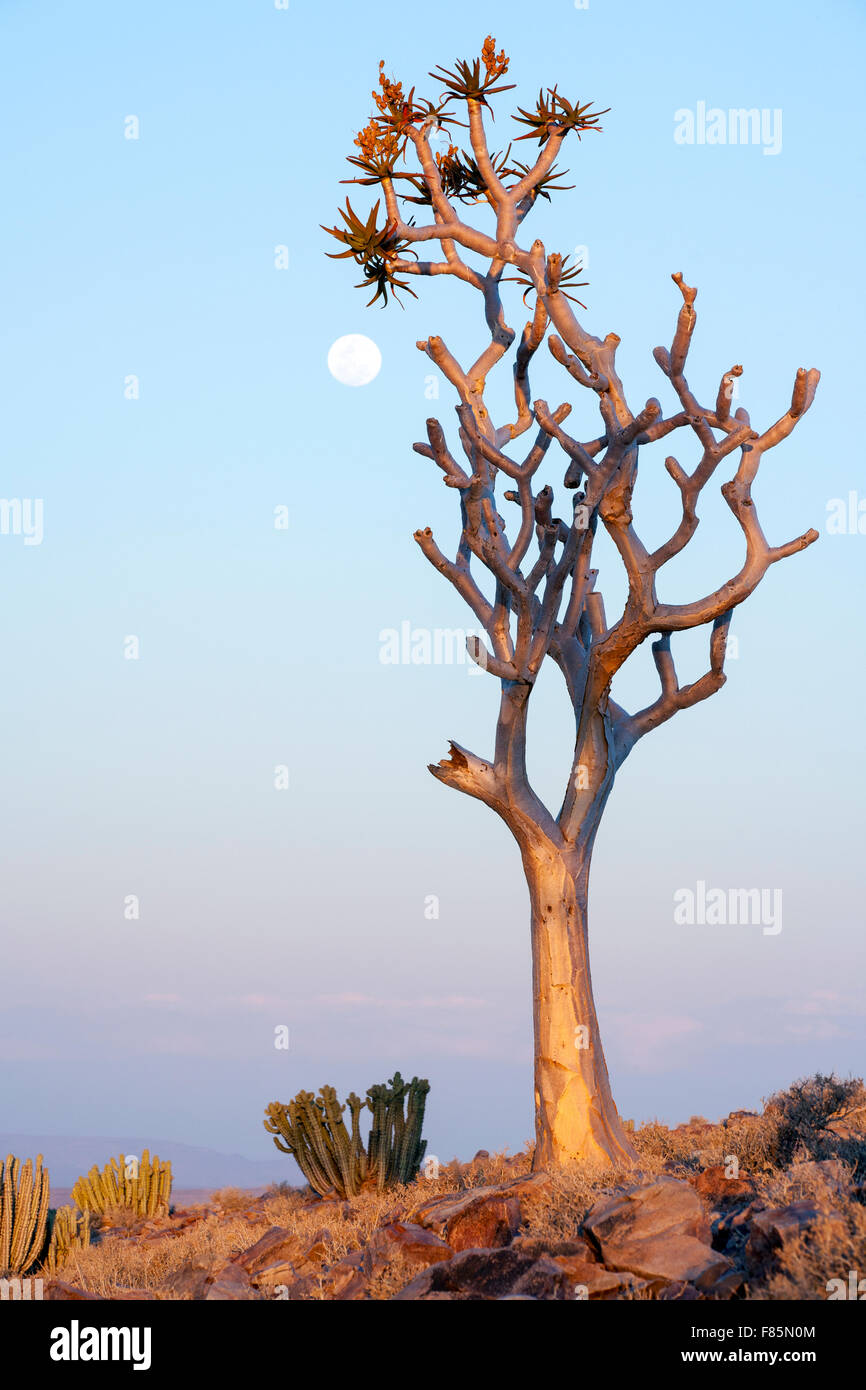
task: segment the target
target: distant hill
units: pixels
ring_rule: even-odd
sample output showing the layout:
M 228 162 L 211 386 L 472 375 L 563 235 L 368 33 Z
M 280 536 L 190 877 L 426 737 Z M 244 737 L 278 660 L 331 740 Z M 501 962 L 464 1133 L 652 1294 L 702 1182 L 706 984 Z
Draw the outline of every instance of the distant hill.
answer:
M 304 1181 L 294 1161 L 287 1156 L 281 1158 L 275 1150 L 273 1158 L 257 1160 L 163 1139 L 133 1137 L 40 1135 L 0 1132 L 0 1158 L 11 1153 L 22 1160 L 42 1153 L 53 1187 L 69 1187 L 95 1164 L 101 1167 L 111 1158 L 122 1153 L 140 1155 L 144 1148 L 171 1162 L 174 1186 L 178 1188 L 216 1188 L 229 1185 L 244 1188 L 258 1188 L 280 1180 L 299 1186 Z

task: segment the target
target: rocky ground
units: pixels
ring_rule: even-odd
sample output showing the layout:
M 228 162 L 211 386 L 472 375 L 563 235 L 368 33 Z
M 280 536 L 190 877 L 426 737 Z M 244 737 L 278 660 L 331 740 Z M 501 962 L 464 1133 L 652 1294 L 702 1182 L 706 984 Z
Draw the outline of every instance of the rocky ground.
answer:
M 803 1145 L 785 1165 L 774 1161 L 773 1120 L 737 1111 L 716 1126 L 698 1119 L 676 1129 L 646 1125 L 633 1136 L 642 1158 L 639 1171 L 590 1171 L 579 1165 L 550 1174 L 530 1172 L 531 1155 L 478 1155 L 470 1164 L 450 1163 L 434 1182 L 423 1179 L 386 1193 L 363 1193 L 352 1201 L 318 1197 L 308 1189 L 276 1189 L 257 1197 L 234 1191 L 216 1193 L 209 1203 L 175 1209 L 166 1217 L 103 1228 L 91 1249 L 73 1253 L 58 1274 L 45 1280 L 44 1297 L 57 1300 L 118 1299 L 197 1300 L 631 1300 L 828 1299 L 834 1278 L 849 1284 L 850 1270 L 866 1273 L 866 1133 L 858 1123 L 827 1128 L 811 1152 Z

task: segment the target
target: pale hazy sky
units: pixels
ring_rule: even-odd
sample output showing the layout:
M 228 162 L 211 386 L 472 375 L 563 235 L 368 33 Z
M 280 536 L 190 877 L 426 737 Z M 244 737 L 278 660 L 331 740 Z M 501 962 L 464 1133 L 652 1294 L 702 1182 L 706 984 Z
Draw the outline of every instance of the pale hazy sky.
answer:
M 486 808 L 436 784 L 426 770 L 453 738 L 483 753 L 491 746 L 497 682 L 458 666 L 382 665 L 381 630 L 469 626 L 467 613 L 411 540 L 421 524 L 453 544 L 456 497 L 411 447 L 432 412 L 454 433 L 449 388 L 430 405 L 430 363 L 413 344 L 436 331 L 464 358 L 484 340 L 475 296 L 464 286 L 430 280 L 404 309 L 366 310 L 351 266 L 324 258 L 355 133 L 366 121 L 380 56 L 406 86 L 435 94 L 428 69 L 479 53 L 492 9 L 451 0 L 387 23 L 353 4 L 122 4 L 2 6 L 2 497 L 43 500 L 43 543 L 0 534 L 3 770 L 1 1117 L 4 1131 L 137 1134 L 269 1156 L 263 1106 L 325 1082 L 362 1091 L 395 1070 L 430 1077 L 428 1148 L 441 1157 L 524 1143 L 532 1128 L 528 907 L 515 845 Z M 536 211 L 526 230 L 564 251 L 588 248 L 587 327 L 622 336 L 619 362 L 631 402 L 668 394 L 650 350 L 670 340 L 679 301 L 672 270 L 700 288 L 690 379 L 705 397 L 735 361 L 744 365 L 739 398 L 763 426 L 787 409 L 795 368 L 816 365 L 825 373 L 814 408 L 789 441 L 767 457 L 755 492 L 771 542 L 818 527 L 820 543 L 774 568 L 732 625 L 740 647 L 723 692 L 645 739 L 623 768 L 598 841 L 591 896 L 592 970 L 615 1097 L 624 1116 L 675 1120 L 747 1106 L 806 1071 L 864 1072 L 862 592 L 866 535 L 827 535 L 828 502 L 866 489 L 857 413 L 862 407 L 863 12 L 852 3 L 590 3 L 501 1 L 494 32 L 513 59 L 493 138 L 511 139 L 510 111 L 548 84 L 611 109 L 602 134 L 565 146 L 575 190 Z M 676 925 L 673 893 L 697 884 L 782 890 L 783 929 Z M 740 532 L 713 488 L 700 534 L 663 596 L 691 599 L 739 566 Z M 782 111 L 781 148 L 675 143 L 675 113 L 698 106 Z M 536 690 L 529 762 L 541 793 L 557 803 L 571 756 L 570 714 L 554 672 Z M 374 383 L 353 390 L 329 376 L 326 351 L 344 333 L 372 336 L 384 359 Z M 661 538 L 677 509 L 661 446 L 645 461 L 635 502 L 647 536 Z M 591 437 L 597 420 L 551 361 L 537 373 L 536 394 L 574 401 L 573 432 Z M 655 682 L 647 652 L 618 689 L 624 703 L 646 703 Z M 621 590 L 614 555 L 598 547 L 608 614 Z M 703 637 L 680 643 L 682 679 L 705 669 Z M 290 1027 L 290 1051 L 273 1049 L 274 1027 Z M 509 316 L 519 329 L 525 316 L 515 286 Z M 126 897 L 139 896 L 140 920 L 124 919 Z M 439 896 L 439 920 L 424 919 L 426 896 Z M 288 531 L 272 526 L 278 505 L 289 507 Z M 139 660 L 123 659 L 128 636 L 140 640 Z

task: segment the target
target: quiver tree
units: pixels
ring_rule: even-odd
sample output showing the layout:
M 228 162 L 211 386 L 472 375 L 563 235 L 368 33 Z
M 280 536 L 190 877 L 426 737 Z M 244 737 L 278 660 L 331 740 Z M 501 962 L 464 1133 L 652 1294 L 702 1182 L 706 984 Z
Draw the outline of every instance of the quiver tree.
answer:
M 343 227 L 330 229 L 362 272 L 362 284 L 385 302 L 424 277 L 451 275 L 479 293 L 489 339 L 472 365 L 462 366 L 438 335 L 418 343 L 456 391 L 460 459 L 439 420 L 427 420 L 427 441 L 413 447 L 436 464 L 459 499 L 461 529 L 455 559 L 445 555 L 428 527 L 414 533 L 423 554 L 466 601 L 485 636 L 468 639 L 470 654 L 501 686 L 493 756 L 481 756 L 452 741 L 449 756 L 429 769 L 439 781 L 487 804 L 506 822 L 519 846 L 531 900 L 535 1056 L 536 1168 L 581 1157 L 628 1163 L 636 1156 L 612 1099 L 592 995 L 587 940 L 587 883 L 594 840 L 616 773 L 639 738 L 680 712 L 722 688 L 727 635 L 733 609 L 752 593 L 771 565 L 816 541 L 815 529 L 777 546 L 767 542 L 751 492 L 763 455 L 787 437 L 813 401 L 818 370 L 797 370 L 790 407 L 769 429 L 757 430 L 742 407 L 731 413 L 736 364 L 723 374 L 712 405 L 701 404 L 684 374 L 696 321 L 695 292 L 678 272 L 673 277 L 681 302 L 671 345 L 652 354 L 678 402 L 667 413 L 655 397 L 633 410 L 616 369 L 617 334 L 597 338 L 583 327 L 573 308 L 579 268 L 538 240 L 526 244 L 521 227 L 538 202 L 562 188 L 555 162 L 568 135 L 599 130 L 600 111 L 564 99 L 554 86 L 514 118 L 539 148 L 533 165 L 489 150 L 483 116 L 509 64 L 488 37 L 479 60 L 430 74 L 445 87 L 437 103 L 418 100 L 380 70 L 373 117 L 356 139 L 354 183 L 381 188 L 381 197 L 364 222 L 347 202 Z M 684 604 L 659 601 L 658 573 L 694 538 L 702 489 L 727 464 L 722 494 L 743 534 L 746 552 L 740 569 L 711 592 Z M 549 658 L 559 667 L 574 709 L 575 741 L 562 804 L 555 815 L 543 804 L 527 777 L 525 750 L 528 705 L 542 665 Z M 648 551 L 633 522 L 632 499 L 641 449 L 669 437 L 692 443 L 698 460 L 691 472 L 671 454 L 665 466 L 681 496 L 681 519 L 668 540 Z M 579 440 L 563 428 L 572 406 L 531 399 L 529 375 L 533 358 L 544 343 L 563 371 L 597 406 L 601 422 L 592 438 Z M 650 637 L 660 691 L 647 707 L 630 714 L 611 697 L 611 682 L 627 659 Z M 627 595 L 621 613 L 607 615 L 591 554 L 599 524 L 608 533 L 625 569 Z M 708 630 L 708 670 L 692 684 L 679 684 L 671 635 L 700 626 Z M 488 376 L 513 351 L 514 418 L 497 425 L 484 398 Z M 555 515 L 553 490 L 535 481 L 553 443 L 565 456 L 564 488 L 572 492 L 571 516 Z M 502 285 L 516 279 L 532 312 L 519 338 L 504 317 Z M 433 153 L 431 134 L 459 125 L 468 130 L 468 147 Z M 495 231 L 466 221 L 464 208 L 486 203 L 495 217 Z M 509 503 L 516 511 L 515 525 L 508 529 L 499 509 Z M 418 259 L 421 246 L 440 251 L 436 259 Z M 526 434 L 529 448 L 515 452 L 516 441 Z

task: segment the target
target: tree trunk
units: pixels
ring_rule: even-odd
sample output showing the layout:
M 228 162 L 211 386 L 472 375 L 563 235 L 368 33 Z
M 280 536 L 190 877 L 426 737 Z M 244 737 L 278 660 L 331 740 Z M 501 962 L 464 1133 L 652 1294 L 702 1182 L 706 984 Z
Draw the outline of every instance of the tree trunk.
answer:
M 592 842 L 567 856 L 542 835 L 521 847 L 530 894 L 532 917 L 533 999 L 535 1048 L 536 1170 L 582 1159 L 618 1166 L 633 1163 L 638 1157 L 620 1120 L 612 1095 L 601 1043 L 590 977 L 587 928 L 587 888 Z

